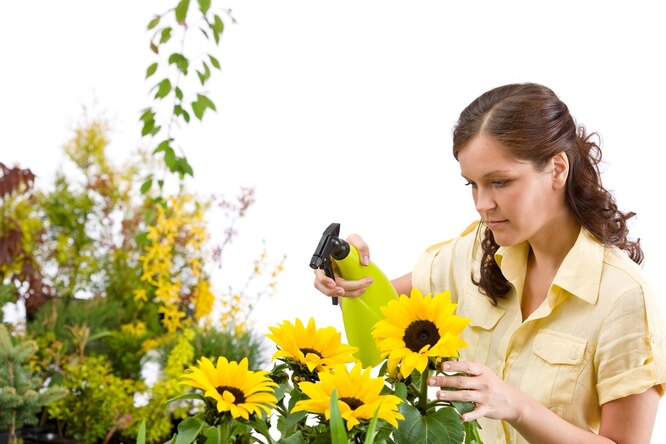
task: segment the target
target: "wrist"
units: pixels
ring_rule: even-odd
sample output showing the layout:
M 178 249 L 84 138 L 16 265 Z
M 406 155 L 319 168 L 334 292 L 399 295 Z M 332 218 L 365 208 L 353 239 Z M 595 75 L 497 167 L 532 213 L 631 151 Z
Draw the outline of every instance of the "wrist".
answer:
M 505 419 L 509 423 L 513 425 L 514 427 L 520 424 L 524 424 L 528 420 L 527 417 L 535 408 L 534 404 L 537 402 L 519 390 L 515 390 L 517 391 L 511 399 L 509 413 Z

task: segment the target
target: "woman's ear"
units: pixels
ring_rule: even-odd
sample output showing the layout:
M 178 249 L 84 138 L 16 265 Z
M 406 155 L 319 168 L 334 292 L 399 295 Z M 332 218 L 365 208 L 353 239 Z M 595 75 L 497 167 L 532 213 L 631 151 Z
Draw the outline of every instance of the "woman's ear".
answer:
M 563 188 L 566 184 L 569 172 L 569 162 L 568 157 L 564 151 L 562 151 L 551 158 L 552 171 L 553 187 L 556 189 Z

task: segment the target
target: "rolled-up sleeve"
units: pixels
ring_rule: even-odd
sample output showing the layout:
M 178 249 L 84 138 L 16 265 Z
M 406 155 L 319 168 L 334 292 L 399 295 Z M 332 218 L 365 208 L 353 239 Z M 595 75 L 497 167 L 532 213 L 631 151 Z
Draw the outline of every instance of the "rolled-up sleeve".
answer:
M 666 361 L 663 327 L 658 321 L 659 315 L 650 291 L 646 291 L 642 286 L 637 287 L 624 292 L 615 302 L 606 317 L 600 335 L 595 358 L 597 370 L 597 389 L 600 405 L 623 397 L 642 393 L 655 385 L 662 396 L 664 392 Z

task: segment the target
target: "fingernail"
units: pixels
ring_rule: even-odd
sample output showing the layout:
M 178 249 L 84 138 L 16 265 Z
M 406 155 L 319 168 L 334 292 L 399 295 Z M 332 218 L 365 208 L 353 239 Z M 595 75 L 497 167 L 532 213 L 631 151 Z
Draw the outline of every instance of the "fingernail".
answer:
M 437 397 L 440 399 L 445 399 L 446 397 L 446 393 L 444 391 L 441 391 L 437 392 Z
M 451 368 L 450 365 L 451 364 L 445 363 L 443 365 L 443 370 L 445 370 L 445 371 L 450 369 Z
M 438 383 L 437 382 L 435 378 L 429 378 L 428 380 L 428 384 L 432 386 L 434 386 Z
M 365 255 L 361 257 L 361 264 L 367 266 L 369 263 L 369 256 Z
M 372 278 L 371 278 L 367 278 L 365 282 L 367 287 L 368 286 L 371 284 L 372 284 L 373 280 Z

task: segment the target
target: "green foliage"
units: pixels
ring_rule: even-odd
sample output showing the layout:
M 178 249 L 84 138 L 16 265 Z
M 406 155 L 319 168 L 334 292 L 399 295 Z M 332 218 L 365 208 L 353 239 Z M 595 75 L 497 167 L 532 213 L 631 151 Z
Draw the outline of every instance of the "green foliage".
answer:
M 194 57 L 184 53 L 183 48 L 188 44 L 203 45 L 203 47 L 217 47 L 225 27 L 219 12 L 211 10 L 212 0 L 197 0 L 198 9 L 188 0 L 179 0 L 174 8 L 155 16 L 149 21 L 147 29 L 152 32 L 150 47 L 156 58 L 146 69 L 146 78 L 158 77 L 152 88 L 154 104 L 144 109 L 139 118 L 142 124 L 141 135 L 155 140 L 153 154 L 162 154 L 166 170 L 178 175 L 181 180 L 187 175 L 192 176 L 193 170 L 181 148 L 175 143 L 174 135 L 175 129 L 190 123 L 192 114 L 200 122 L 208 110 L 216 111 L 216 106 L 206 88 L 212 76 L 212 71 L 222 69 L 219 60 L 205 48 L 201 54 Z M 143 182 L 142 192 L 147 192 L 153 185 L 152 177 L 147 176 Z M 233 20 L 228 12 L 224 12 Z M 193 34 L 192 30 L 200 31 Z
M 424 415 L 414 406 L 407 403 L 402 403 L 400 410 L 405 417 L 405 419 L 395 433 L 396 442 L 404 443 L 415 442 L 421 442 L 430 444 L 453 443 L 462 443 L 464 438 L 464 432 L 463 423 L 458 412 L 452 407 L 443 407 L 437 410 L 434 410 Z
M 52 403 L 49 413 L 55 418 L 64 422 L 66 434 L 85 444 L 93 444 L 105 438 L 107 434 L 126 429 L 135 413 L 134 400 L 134 394 L 145 389 L 142 382 L 130 379 L 123 379 L 113 375 L 111 367 L 104 358 L 97 356 L 88 356 L 83 359 L 67 365 L 62 385 L 69 390 L 69 396 Z
M 38 350 L 35 341 L 14 341 L 8 330 L 4 324 L 0 324 L 0 406 L 0 430 L 8 430 L 9 444 L 15 442 L 17 428 L 21 428 L 25 425 L 37 423 L 37 413 L 44 407 L 64 396 L 66 392 L 58 387 L 44 387 L 42 382 L 29 365 L 29 358 Z
M 239 361 L 245 357 L 248 359 L 250 368 L 259 368 L 266 364 L 264 352 L 261 339 L 256 337 L 253 331 L 243 331 L 239 333 L 214 329 L 197 329 L 193 340 L 194 350 L 194 355 L 207 357 L 211 359 L 221 356 L 225 357 L 229 360 Z
M 25 332 L 32 339 L 28 358 L 37 377 L 17 381 L 33 386 L 43 379 L 64 384 L 70 395 L 50 404 L 45 414 L 68 435 L 85 443 L 107 441 L 116 434 L 131 438 L 140 433 L 147 442 L 161 442 L 171 435 L 174 421 L 187 417 L 193 401 L 182 401 L 165 408 L 166 402 L 185 393 L 177 378 L 199 356 L 248 357 L 252 365 L 262 365 L 262 339 L 254 335 L 248 320 L 253 304 L 247 284 L 238 292 L 228 285 L 229 294 L 214 294 L 209 268 L 219 258 L 236 231 L 234 224 L 254 201 L 252 189 L 244 189 L 238 204 L 219 198 L 215 201 L 229 219 L 228 235 L 219 246 L 209 246 L 204 214 L 215 200 L 188 194 L 182 179 L 194 173 L 184 154 L 175 129 L 184 129 L 194 116 L 198 121 L 217 108 L 208 89 L 213 72 L 222 68 L 219 59 L 208 50 L 194 57 L 188 50 L 194 31 L 209 47 L 218 46 L 225 24 L 210 0 L 177 0 L 176 7 L 150 20 L 151 43 L 156 59 L 146 68 L 146 77 L 152 83 L 152 105 L 140 112 L 141 134 L 149 140 L 151 153 L 139 152 L 124 165 L 114 165 L 107 156 L 109 127 L 106 122 L 86 115 L 63 150 L 74 169 L 59 170 L 49 191 L 33 190 L 34 176 L 28 169 L 0 167 L 0 306 L 10 302 L 24 302 L 26 310 Z M 52 401 L 56 391 L 45 391 L 36 398 L 28 391 L 20 392 L 30 408 Z M 142 381 L 143 365 L 158 363 L 157 383 L 148 388 Z M 180 180 L 177 195 L 164 195 L 165 172 L 176 173 Z M 263 251 L 248 282 L 266 271 Z M 210 319 L 214 303 L 222 300 L 216 323 Z M 269 289 L 273 289 L 282 263 L 271 274 Z M 0 395 L 1 406 L 15 394 L 8 390 Z M 134 405 L 136 394 L 144 400 L 144 405 Z M 154 160 L 163 155 L 164 167 Z
M 330 417 L 331 415 L 330 423 L 332 444 L 347 444 L 348 439 L 343 420 L 341 416 L 338 401 L 337 391 L 334 389 L 330 401 Z

